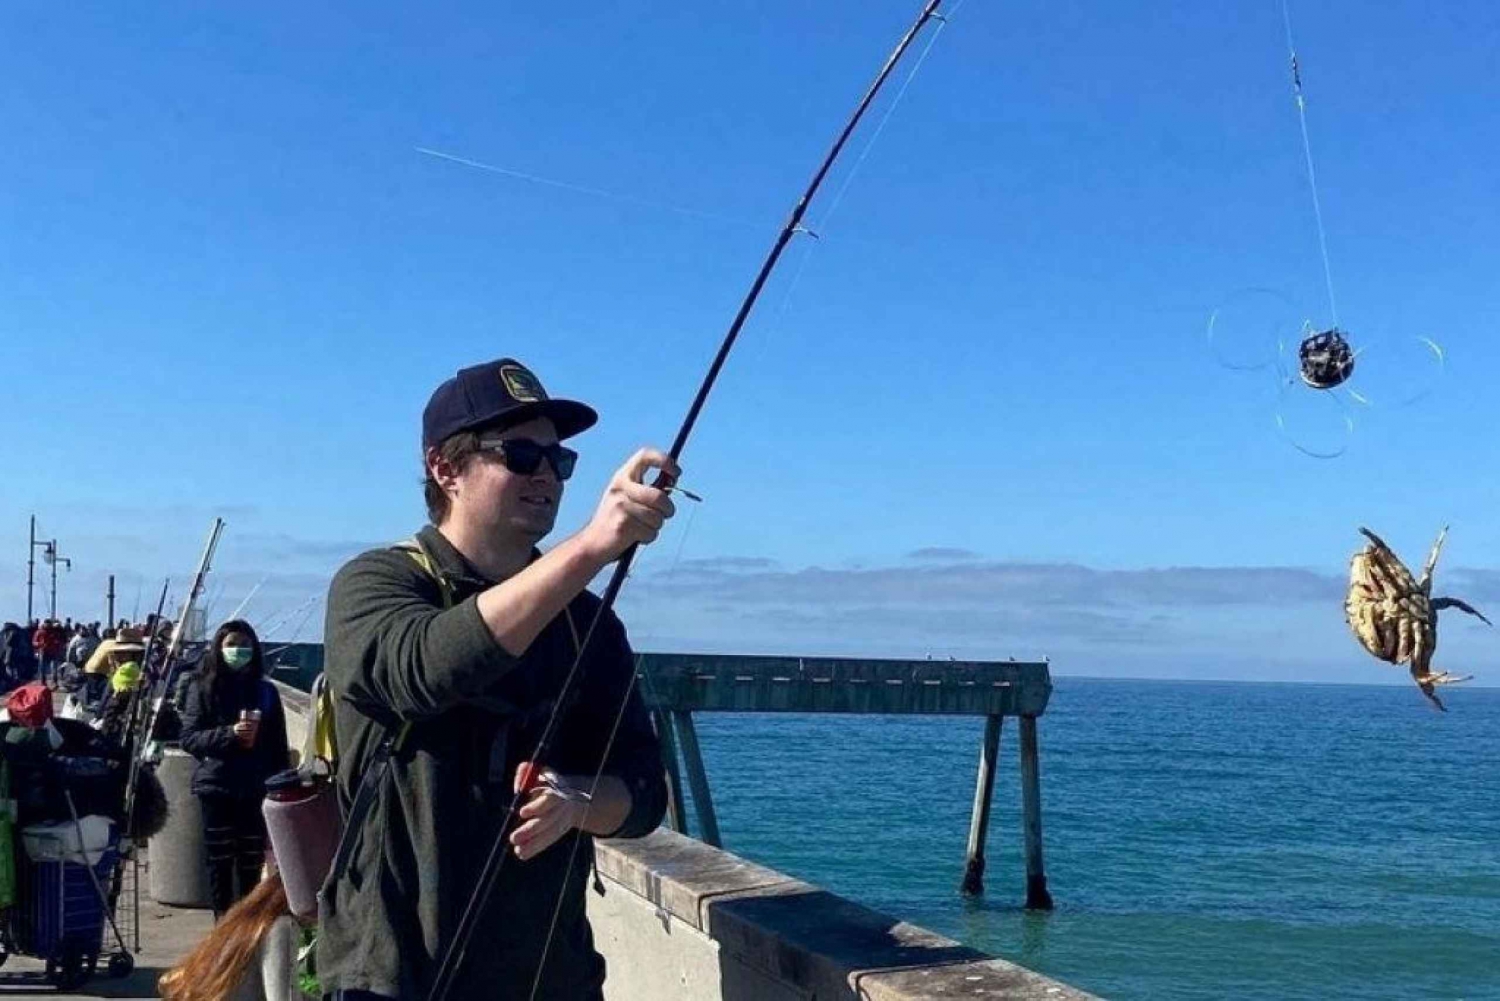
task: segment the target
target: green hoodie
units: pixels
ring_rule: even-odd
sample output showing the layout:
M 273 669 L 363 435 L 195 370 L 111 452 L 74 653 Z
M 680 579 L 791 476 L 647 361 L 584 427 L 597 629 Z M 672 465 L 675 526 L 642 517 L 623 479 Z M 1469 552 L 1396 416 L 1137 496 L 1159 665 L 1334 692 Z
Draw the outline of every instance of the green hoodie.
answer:
M 393 548 L 365 552 L 341 568 L 330 588 L 325 633 L 325 672 L 334 698 L 340 799 L 346 814 L 363 770 L 390 727 L 413 723 L 355 843 L 350 865 L 320 918 L 316 965 L 324 991 L 361 990 L 403 999 L 424 997 L 502 823 L 516 766 L 530 757 L 576 649 L 567 614 L 554 620 L 519 659 L 500 648 L 479 615 L 475 597 L 494 583 L 483 579 L 436 530 L 428 526 L 417 536 L 453 590 L 453 607 L 445 609 L 440 588 L 407 554 Z M 483 914 L 449 998 L 528 999 L 560 892 L 562 905 L 538 999 L 596 999 L 605 974 L 583 910 L 594 839 L 576 832 L 528 862 L 507 854 L 496 891 Z M 594 774 L 635 663 L 622 624 L 611 613 L 600 622 L 575 685 L 578 695 L 560 721 L 547 765 L 564 774 Z M 632 693 L 604 773 L 620 778 L 633 793 L 632 811 L 615 837 L 641 837 L 656 828 L 665 813 L 666 791 L 660 748 L 638 690 Z M 601 602 L 585 591 L 567 609 L 581 636 Z M 583 839 L 571 868 L 567 865 L 577 837 Z

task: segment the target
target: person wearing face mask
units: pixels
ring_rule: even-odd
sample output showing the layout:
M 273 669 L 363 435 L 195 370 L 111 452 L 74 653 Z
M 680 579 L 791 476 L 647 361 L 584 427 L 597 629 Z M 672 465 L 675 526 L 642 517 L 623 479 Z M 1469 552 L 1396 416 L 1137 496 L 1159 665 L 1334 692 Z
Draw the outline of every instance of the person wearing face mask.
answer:
M 262 812 L 266 779 L 289 766 L 284 711 L 276 688 L 263 677 L 263 659 L 259 640 L 249 623 L 237 619 L 219 626 L 182 701 L 181 747 L 198 759 L 191 786 L 201 803 L 213 909 L 217 920 L 258 883 L 265 855 L 265 830 Z

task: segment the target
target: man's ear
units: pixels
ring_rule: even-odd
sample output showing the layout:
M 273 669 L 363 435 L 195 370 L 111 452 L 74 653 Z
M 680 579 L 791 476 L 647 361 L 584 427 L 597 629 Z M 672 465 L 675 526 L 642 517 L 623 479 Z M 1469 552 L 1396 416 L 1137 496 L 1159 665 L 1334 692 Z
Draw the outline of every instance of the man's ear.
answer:
M 442 455 L 440 449 L 436 446 L 425 449 L 424 459 L 429 475 L 446 493 L 456 490 L 458 477 L 460 472 L 457 466 Z

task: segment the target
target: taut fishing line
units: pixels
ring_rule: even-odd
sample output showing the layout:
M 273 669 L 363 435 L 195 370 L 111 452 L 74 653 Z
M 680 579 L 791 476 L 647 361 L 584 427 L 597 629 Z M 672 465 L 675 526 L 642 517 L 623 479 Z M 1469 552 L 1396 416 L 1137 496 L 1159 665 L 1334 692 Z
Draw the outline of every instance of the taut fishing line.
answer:
M 869 156 L 951 18 L 955 16 L 967 0 L 959 0 L 945 15 L 932 15 L 938 23 L 873 129 L 836 190 L 820 220 L 813 228 L 799 227 L 799 234 L 820 241 L 834 215 L 841 206 L 854 179 Z M 804 241 L 801 253 L 778 303 L 771 315 L 771 321 L 757 338 L 743 366 L 749 370 L 765 357 L 784 328 L 792 298 L 804 276 L 814 249 L 813 241 Z

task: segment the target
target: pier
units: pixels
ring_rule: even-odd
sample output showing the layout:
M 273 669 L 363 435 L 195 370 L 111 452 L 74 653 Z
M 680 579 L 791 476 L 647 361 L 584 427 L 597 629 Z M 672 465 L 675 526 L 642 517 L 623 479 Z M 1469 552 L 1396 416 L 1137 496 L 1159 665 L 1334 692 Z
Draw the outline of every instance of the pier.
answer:
M 1006 716 L 1019 719 L 1023 829 L 1026 865 L 1026 908 L 1044 910 L 1053 908 L 1044 868 L 1037 720 L 1045 711 L 1052 687 L 1047 663 L 923 661 L 645 653 L 639 656 L 639 683 L 661 739 L 671 795 L 669 823 L 676 832 L 688 833 L 681 774 L 684 769 L 698 822 L 699 837 L 710 846 L 723 847 L 710 785 L 693 720 L 694 712 L 771 712 L 981 716 L 985 723 L 979 754 L 962 892 L 971 895 L 982 893 L 987 841 L 1002 724 Z

